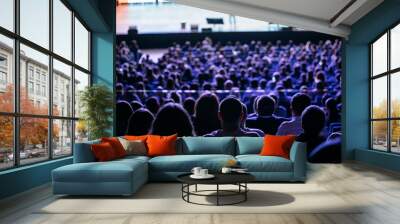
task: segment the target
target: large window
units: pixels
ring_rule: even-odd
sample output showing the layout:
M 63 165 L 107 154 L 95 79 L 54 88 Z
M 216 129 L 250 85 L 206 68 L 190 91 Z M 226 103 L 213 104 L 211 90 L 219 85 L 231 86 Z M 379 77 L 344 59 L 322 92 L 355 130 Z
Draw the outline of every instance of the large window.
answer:
M 86 26 L 63 0 L 1 0 L 0 17 L 0 170 L 6 169 L 72 155 L 75 136 L 79 136 L 79 140 L 86 140 L 87 132 L 84 123 L 79 122 L 79 106 L 73 106 L 79 104 L 79 93 L 82 89 L 90 84 L 90 32 Z
M 382 35 L 370 45 L 371 59 L 371 133 L 371 149 L 396 153 L 400 153 L 400 92 L 399 88 L 400 84 L 400 24 L 399 24 L 386 32 Z

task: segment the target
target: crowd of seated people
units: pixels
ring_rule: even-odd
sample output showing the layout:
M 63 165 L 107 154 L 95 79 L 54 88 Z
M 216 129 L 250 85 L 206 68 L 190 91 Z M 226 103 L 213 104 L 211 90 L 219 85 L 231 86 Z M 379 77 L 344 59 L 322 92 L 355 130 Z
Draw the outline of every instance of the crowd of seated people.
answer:
M 117 135 L 142 135 L 147 134 L 170 135 L 176 133 L 180 136 L 262 136 L 266 134 L 275 135 L 296 135 L 298 141 L 306 142 L 309 161 L 316 162 L 340 162 L 341 63 L 340 50 L 342 42 L 329 40 L 316 43 L 309 42 L 300 44 L 289 42 L 284 44 L 279 41 L 275 43 L 254 41 L 248 44 L 236 43 L 219 44 L 206 37 L 204 41 L 193 43 L 188 42 L 183 45 L 174 44 L 156 62 L 147 55 L 143 56 L 135 42 L 130 43 L 122 42 L 118 44 L 116 61 L 117 71 Z

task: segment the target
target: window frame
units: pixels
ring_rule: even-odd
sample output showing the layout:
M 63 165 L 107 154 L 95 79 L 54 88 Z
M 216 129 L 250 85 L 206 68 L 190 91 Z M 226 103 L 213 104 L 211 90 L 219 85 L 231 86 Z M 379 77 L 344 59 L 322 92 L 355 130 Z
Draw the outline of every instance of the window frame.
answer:
M 391 69 L 391 33 L 392 29 L 399 25 L 400 25 L 400 21 L 397 21 L 380 34 L 368 44 L 369 50 L 369 114 L 369 149 L 375 151 L 389 153 L 398 155 L 400 152 L 396 152 L 392 151 L 392 131 L 391 127 L 393 121 L 400 121 L 400 117 L 392 117 L 392 104 L 391 93 L 392 89 L 391 82 L 392 76 L 400 72 L 400 67 L 395 68 Z M 387 112 L 385 118 L 373 118 L 373 81 L 382 77 L 386 77 L 387 95 L 387 103 L 386 108 Z M 373 72 L 373 44 L 386 34 L 387 36 L 387 50 L 386 54 L 387 56 L 387 68 L 385 72 L 374 75 Z M 387 135 L 386 142 L 386 149 L 385 151 L 374 148 L 374 143 L 373 122 L 377 121 L 387 121 L 386 128 Z
M 53 35 L 53 23 L 54 19 L 53 14 L 53 0 L 49 0 L 49 45 L 48 49 L 39 45 L 20 35 L 20 0 L 14 0 L 13 3 L 14 16 L 13 20 L 14 30 L 12 31 L 0 26 L 0 35 L 7 37 L 12 39 L 14 47 L 12 52 L 13 62 L 11 69 L 14 81 L 14 87 L 13 112 L 4 112 L 0 111 L 0 116 L 8 117 L 12 117 L 13 121 L 13 166 L 0 168 L 0 172 L 21 167 L 45 162 L 51 160 L 69 157 L 73 155 L 75 139 L 75 126 L 80 117 L 75 117 L 75 108 L 72 106 L 70 116 L 59 116 L 53 115 L 53 59 L 63 63 L 71 67 L 71 88 L 70 90 L 72 94 L 71 105 L 74 105 L 76 96 L 74 87 L 75 77 L 75 68 L 89 76 L 89 81 L 88 86 L 92 85 L 91 53 L 92 47 L 91 39 L 92 35 L 92 31 L 80 16 L 72 8 L 65 0 L 58 0 L 63 4 L 71 11 L 71 16 L 70 20 L 72 29 L 70 34 L 71 36 L 71 59 L 66 58 L 54 52 Z M 46 115 L 21 113 L 20 108 L 20 68 L 21 63 L 20 58 L 20 45 L 22 44 L 48 56 L 48 82 L 46 88 L 48 100 L 48 111 Z M 48 157 L 40 161 L 31 163 L 21 164 L 20 157 L 20 118 L 42 118 L 47 119 L 48 125 L 47 147 Z M 71 154 L 59 156 L 54 157 L 53 134 L 53 122 L 57 120 L 65 120 L 71 122 Z M 75 18 L 81 23 L 88 32 L 89 37 L 88 44 L 88 70 L 75 63 L 75 27 L 74 22 Z M 26 81 L 30 80 L 28 71 L 26 74 Z M 36 79 L 34 70 L 34 80 Z

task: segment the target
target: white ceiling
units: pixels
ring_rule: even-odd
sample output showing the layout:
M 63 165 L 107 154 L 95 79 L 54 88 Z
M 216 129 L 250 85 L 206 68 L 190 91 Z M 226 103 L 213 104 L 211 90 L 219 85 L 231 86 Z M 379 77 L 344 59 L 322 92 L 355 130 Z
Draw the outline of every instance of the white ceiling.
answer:
M 350 33 L 350 26 L 382 2 L 384 0 L 173 0 L 177 3 L 239 16 L 291 26 L 303 29 L 315 31 L 330 34 L 347 38 Z
M 337 12 L 347 4 L 351 0 L 253 0 L 249 1 L 235 0 L 229 0 L 230 2 L 243 3 L 257 7 L 267 8 L 305 16 L 322 19 L 328 20 L 334 16 Z

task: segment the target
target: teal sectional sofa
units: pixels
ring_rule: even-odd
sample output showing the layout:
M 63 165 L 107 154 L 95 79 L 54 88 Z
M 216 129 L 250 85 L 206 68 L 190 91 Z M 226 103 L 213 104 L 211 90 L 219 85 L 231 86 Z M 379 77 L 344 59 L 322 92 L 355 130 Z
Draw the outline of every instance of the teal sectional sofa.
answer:
M 190 172 L 193 167 L 199 166 L 208 169 L 212 172 L 217 172 L 230 160 L 235 159 L 241 167 L 246 169 L 256 177 L 256 181 L 263 182 L 304 182 L 306 178 L 306 151 L 304 143 L 294 142 L 290 152 L 290 159 L 272 156 L 258 156 L 263 145 L 263 137 L 183 137 L 177 139 L 177 155 L 152 157 L 140 156 L 129 156 L 121 159 L 105 162 L 96 162 L 90 146 L 99 142 L 95 141 L 75 144 L 74 163 L 53 170 L 52 175 L 53 194 L 82 195 L 132 195 L 142 186 L 149 181 L 155 182 L 176 181 L 176 177 L 181 174 Z

